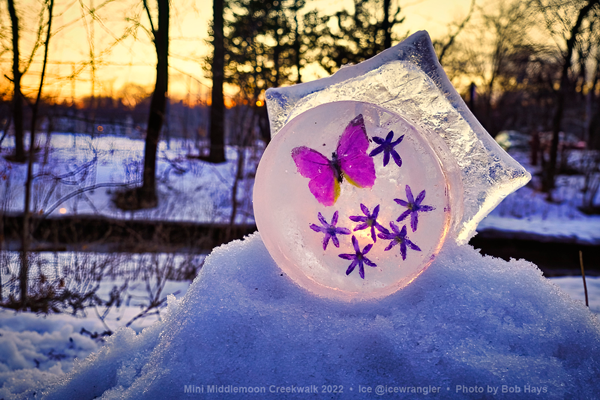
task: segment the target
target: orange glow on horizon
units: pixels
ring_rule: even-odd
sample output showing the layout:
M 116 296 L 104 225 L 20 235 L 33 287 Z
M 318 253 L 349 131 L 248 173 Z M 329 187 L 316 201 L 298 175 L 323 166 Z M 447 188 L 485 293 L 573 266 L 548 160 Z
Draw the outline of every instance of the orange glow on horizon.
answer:
M 58 0 L 55 5 L 53 29 L 43 96 L 59 102 L 65 101 L 77 104 L 85 97 L 123 97 L 130 88 L 138 87 L 151 94 L 155 78 L 156 53 L 151 39 L 140 30 L 131 35 L 131 21 L 139 21 L 145 30 L 150 31 L 150 25 L 141 3 L 136 0 L 122 0 L 118 2 L 97 2 L 94 7 L 92 0 L 83 0 L 79 3 Z M 171 2 L 171 19 L 169 71 L 169 98 L 210 105 L 210 90 L 212 83 L 203 70 L 203 58 L 211 53 L 212 49 L 207 43 L 209 26 L 209 21 L 212 17 L 212 2 L 208 0 Z M 402 13 L 407 16 L 405 22 L 401 25 L 402 33 L 428 29 L 433 39 L 447 34 L 447 24 L 464 16 L 469 8 L 471 0 L 424 0 L 404 7 Z M 21 27 L 21 61 L 24 65 L 35 41 L 41 3 L 34 0 L 23 0 L 17 3 Z M 36 52 L 30 68 L 23 77 L 22 90 L 27 97 L 35 97 L 42 65 L 43 51 L 41 46 Z M 334 4 L 323 0 L 318 0 L 308 5 L 306 10 L 318 9 L 325 15 L 330 15 L 342 9 L 353 9 L 352 0 L 343 0 Z M 310 66 L 303 68 L 302 75 L 306 81 L 323 77 L 324 72 Z M 0 57 L 0 68 L 10 76 L 12 58 L 9 50 Z M 226 85 L 225 105 L 229 108 L 235 106 L 237 102 L 230 97 L 237 93 L 237 87 Z M 0 92 L 11 93 L 9 82 L 3 79 L 0 83 Z M 4 22 L 9 20 L 5 8 L 0 8 Z M 256 102 L 257 107 L 264 107 L 264 99 Z M 430 9 L 436 9 L 436 19 L 432 18 Z M 86 9 L 81 6 L 94 8 L 94 16 Z

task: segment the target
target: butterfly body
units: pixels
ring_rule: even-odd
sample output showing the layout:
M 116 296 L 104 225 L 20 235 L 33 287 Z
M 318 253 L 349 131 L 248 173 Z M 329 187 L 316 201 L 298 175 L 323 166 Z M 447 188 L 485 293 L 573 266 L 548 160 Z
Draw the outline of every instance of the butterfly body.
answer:
M 348 125 L 340 137 L 336 150 L 329 159 L 317 151 L 306 146 L 302 146 L 292 149 L 292 157 L 300 174 L 309 179 L 309 189 L 319 203 L 328 206 L 332 206 L 340 195 L 340 185 L 344 180 L 353 185 L 360 188 L 372 188 L 376 177 L 373 159 L 366 154 L 369 143 L 362 114 L 358 114 Z

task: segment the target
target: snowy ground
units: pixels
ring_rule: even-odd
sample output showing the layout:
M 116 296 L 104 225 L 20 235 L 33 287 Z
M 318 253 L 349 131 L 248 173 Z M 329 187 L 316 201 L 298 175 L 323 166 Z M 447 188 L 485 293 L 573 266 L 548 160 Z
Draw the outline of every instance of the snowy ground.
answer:
M 74 316 L 66 314 L 37 315 L 30 313 L 18 313 L 8 310 L 0 310 L 0 398 L 10 399 L 12 394 L 22 392 L 33 387 L 43 387 L 72 370 L 76 359 L 82 360 L 102 347 L 108 337 L 101 336 L 108 326 L 111 330 L 117 330 L 141 312 L 148 303 L 148 293 L 145 288 L 145 282 L 135 282 L 130 284 L 130 289 L 125 297 L 130 299 L 120 306 L 112 308 L 103 323 L 99 317 L 105 309 L 88 309 L 84 315 Z M 578 277 L 562 277 L 549 280 L 574 299 L 583 303 L 585 298 L 582 279 Z M 600 317 L 600 278 L 587 278 L 588 295 L 590 302 L 590 310 Z M 168 281 L 162 293 L 164 297 L 172 293 L 179 299 L 183 297 L 191 282 L 180 282 Z M 161 315 L 154 314 L 137 320 L 130 326 L 135 332 L 139 332 L 161 319 Z M 122 285 L 122 281 L 110 282 L 103 282 L 100 292 L 101 298 L 108 299 L 111 288 Z M 91 334 L 99 334 L 98 338 L 92 339 Z
M 128 288 L 122 295 L 122 303 L 109 308 L 103 307 L 89 308 L 77 315 L 61 314 L 37 315 L 33 313 L 0 309 L 0 398 L 12 398 L 12 393 L 19 393 L 43 383 L 53 381 L 73 369 L 75 359 L 82 360 L 102 347 L 108 337 L 104 334 L 109 328 L 112 332 L 123 327 L 147 308 L 150 300 L 145 281 L 129 282 Z M 136 319 L 129 327 L 137 333 L 161 319 L 164 306 L 157 310 L 153 310 L 145 317 Z M 171 294 L 182 299 L 191 282 L 167 281 L 161 294 L 162 299 Z M 124 281 L 103 281 L 98 294 L 103 300 L 108 300 L 112 289 L 123 285 Z
M 84 398 L 121 399 L 204 397 L 213 390 L 216 398 L 282 398 L 276 391 L 309 387 L 315 398 L 378 398 L 382 390 L 416 390 L 435 398 L 514 398 L 517 390 L 526 398 L 562 399 L 567 398 L 593 398 L 600 388 L 597 377 L 600 372 L 600 324 L 597 316 L 548 281 L 535 266 L 525 261 L 507 261 L 482 256 L 471 247 L 447 243 L 431 266 L 408 287 L 380 301 L 348 303 L 319 298 L 296 286 L 271 260 L 258 234 L 216 249 L 182 300 L 170 299 L 164 322 L 156 324 L 136 336 L 130 331 L 119 331 L 93 356 L 77 366 L 69 377 L 54 386 L 50 380 L 34 385 L 26 397 L 47 399 Z M 15 373 L 4 389 L 18 386 L 23 379 Z M 475 391 L 482 387 L 497 391 L 494 395 L 486 397 Z M 598 291 L 598 280 L 590 280 L 590 285 Z M 262 394 L 243 394 L 249 388 Z M 225 394 L 240 389 L 242 394 Z
M 239 152 L 233 147 L 227 147 L 227 163 L 215 165 L 188 158 L 192 144 L 180 139 L 159 142 L 157 172 L 159 208 L 134 212 L 127 212 L 117 209 L 111 201 L 112 194 L 127 184 L 140 184 L 142 175 L 144 140 L 109 135 L 92 138 L 88 135 L 55 133 L 47 146 L 44 136 L 40 136 L 38 161 L 34 166 L 33 212 L 53 216 L 76 214 L 82 215 L 91 214 L 117 218 L 204 222 L 228 222 L 231 215 L 231 194 L 235 179 Z M 26 171 L 26 165 L 10 164 L 0 157 L 0 199 L 4 199 L 0 207 L 7 212 L 22 212 Z M 251 201 L 254 172 L 262 151 L 261 147 L 244 150 L 243 177 L 238 183 L 238 193 L 239 211 L 236 217 L 238 223 L 253 223 Z M 10 142 L 4 150 L 5 154 L 10 154 Z M 69 197 L 79 191 L 78 195 Z
M 503 200 L 478 226 L 478 233 L 490 230 L 505 232 L 521 239 L 529 239 L 541 241 L 560 241 L 592 245 L 600 245 L 600 215 L 592 216 L 587 215 L 578 210 L 582 202 L 583 177 L 579 175 L 557 177 L 557 187 L 553 193 L 554 203 L 545 202 L 546 195 L 537 191 L 532 187 L 539 185 L 538 178 L 534 176 L 532 183 L 520 189 Z M 533 176 L 541 167 L 531 167 L 527 154 L 519 153 L 513 153 L 513 157 L 519 161 Z M 596 204 L 600 204 L 600 191 L 596 198 Z
M 35 212 L 49 215 L 74 214 L 96 214 L 118 218 L 172 220 L 198 222 L 228 222 L 231 214 L 231 196 L 239 151 L 231 147 L 227 149 L 227 164 L 213 165 L 185 157 L 192 145 L 180 139 L 160 142 L 158 167 L 160 205 L 157 209 L 132 212 L 119 211 L 110 200 L 117 187 L 101 187 L 64 200 L 72 192 L 97 185 L 140 182 L 144 144 L 142 140 L 115 136 L 95 137 L 57 133 L 52 135 L 50 146 L 46 147 L 45 136 L 40 137 L 40 147 L 49 149 L 45 164 L 36 164 L 37 177 L 33 203 Z M 494 230 L 513 233 L 521 237 L 539 240 L 563 240 L 588 244 L 600 244 L 600 216 L 588 216 L 576 209 L 581 203 L 582 176 L 558 176 L 554 197 L 555 203 L 544 201 L 545 195 L 536 191 L 529 185 L 508 196 L 479 226 L 478 231 Z M 8 212 L 21 212 L 26 166 L 10 165 L 0 158 L 0 174 L 4 181 L 0 186 L 0 197 L 5 200 L 0 206 Z M 244 178 L 238 184 L 238 200 L 241 206 L 236 218 L 237 223 L 253 223 L 251 199 L 254 172 L 262 151 L 261 146 L 244 151 Z M 514 152 L 513 156 L 533 175 L 540 168 L 529 165 L 527 154 Z M 40 152 L 40 161 L 44 160 L 44 152 Z
M 143 142 L 120 137 L 91 138 L 85 135 L 76 136 L 56 134 L 52 136 L 52 151 L 48 153 L 48 163 L 40 170 L 33 203 L 36 211 L 53 215 L 68 214 L 97 214 L 119 218 L 143 218 L 212 222 L 228 221 L 231 210 L 231 191 L 238 153 L 234 148 L 228 148 L 228 163 L 216 166 L 183 157 L 187 145 L 174 139 L 169 145 L 161 141 L 159 166 L 161 206 L 156 210 L 130 213 L 117 210 L 110 201 L 111 192 L 116 188 L 101 187 L 61 202 L 71 191 L 106 183 L 135 182 L 140 179 Z M 39 388 L 72 370 L 75 358 L 82 359 L 103 347 L 102 332 L 123 326 L 138 314 L 150 302 L 145 280 L 131 280 L 123 303 L 110 309 L 104 321 L 100 317 L 105 309 L 88 309 L 76 316 L 61 314 L 47 316 L 0 310 L 0 398 L 11 398 L 11 393 L 19 393 L 34 387 Z M 579 184 L 574 177 L 561 177 L 556 195 L 557 203 L 549 204 L 543 200 L 543 196 L 528 186 L 509 196 L 480 225 L 480 230 L 495 229 L 548 240 L 555 238 L 590 244 L 600 244 L 600 217 L 590 217 L 578 212 Z M 23 167 L 9 165 L 0 157 L 0 195 L 4 211 L 20 212 L 25 171 Z M 550 279 L 574 300 L 583 301 L 583 286 L 580 276 Z M 240 199 L 251 199 L 252 173 L 260 154 L 249 150 L 245 153 L 247 174 L 240 184 Z M 600 278 L 587 278 L 590 308 L 595 315 L 600 315 Z M 190 283 L 168 281 L 161 293 L 161 298 L 178 291 L 177 298 L 182 298 Z M 139 333 L 161 317 L 155 314 L 135 320 L 130 327 Z M 109 281 L 102 281 L 100 297 L 108 298 L 111 289 L 122 284 L 123 280 Z M 237 223 L 252 222 L 251 203 L 236 218 Z M 16 268 L 16 256 L 8 269 Z M 533 171 L 521 157 L 520 162 Z M 101 335 L 92 340 L 94 332 Z

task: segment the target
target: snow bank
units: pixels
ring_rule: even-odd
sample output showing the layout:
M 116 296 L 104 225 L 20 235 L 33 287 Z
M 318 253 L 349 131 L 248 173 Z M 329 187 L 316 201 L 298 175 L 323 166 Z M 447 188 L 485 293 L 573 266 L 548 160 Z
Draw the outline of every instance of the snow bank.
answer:
M 255 234 L 243 241 L 236 241 L 215 250 L 182 300 L 171 299 L 165 322 L 155 324 L 138 335 L 127 329 L 119 330 L 98 353 L 75 365 L 74 372 L 57 385 L 29 397 L 51 399 L 157 399 L 199 397 L 229 398 L 257 398 L 282 397 L 281 390 L 296 393 L 300 387 L 322 397 L 332 397 L 329 392 L 337 391 L 350 398 L 376 397 L 375 391 L 414 391 L 416 398 L 425 394 L 440 398 L 515 398 L 515 391 L 527 398 L 539 393 L 542 398 L 593 398 L 600 390 L 600 323 L 592 313 L 543 277 L 534 265 L 525 261 L 505 261 L 481 255 L 470 246 L 459 247 L 447 242 L 434 263 L 408 287 L 380 301 L 359 303 L 344 303 L 315 297 L 292 283 L 272 261 L 259 236 Z
M 107 328 L 114 329 L 125 324 L 141 312 L 151 300 L 149 296 L 156 293 L 156 288 L 151 286 L 152 293 L 148 293 L 145 287 L 145 283 L 132 281 L 122 295 L 123 301 L 120 306 L 111 308 L 105 318 L 106 327 L 91 308 L 83 315 L 74 316 L 66 313 L 60 314 L 38 315 L 28 312 L 17 312 L 0 308 L 0 400 L 16 397 L 15 393 L 22 393 L 35 387 L 45 387 L 73 370 L 74 364 L 78 365 L 76 359 L 82 360 L 92 353 L 98 351 L 102 345 L 102 334 Z M 146 317 L 134 320 L 130 328 L 135 332 L 140 332 L 160 319 L 158 315 L 152 312 Z M 181 293 L 185 293 L 189 286 L 188 282 L 166 281 L 162 293 L 166 294 L 173 293 L 182 298 Z M 113 286 L 121 287 L 125 281 L 120 280 L 112 281 L 105 280 L 101 285 L 96 294 L 106 301 Z M 100 339 L 92 340 L 91 334 L 101 334 Z M 99 313 L 104 313 L 104 307 L 99 307 Z

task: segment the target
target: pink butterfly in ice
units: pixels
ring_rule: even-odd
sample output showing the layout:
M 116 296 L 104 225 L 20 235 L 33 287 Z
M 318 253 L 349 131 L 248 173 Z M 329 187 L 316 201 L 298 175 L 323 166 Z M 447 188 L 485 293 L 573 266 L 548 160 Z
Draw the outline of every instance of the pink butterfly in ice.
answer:
M 372 158 L 368 156 L 366 152 L 369 146 L 369 140 L 367 136 L 363 116 L 360 114 L 348 124 L 339 140 L 336 151 L 332 153 L 331 160 L 317 151 L 305 146 L 297 147 L 292 150 L 292 156 L 298 171 L 302 176 L 310 179 L 309 184 L 310 192 L 314 195 L 318 202 L 326 206 L 332 206 L 340 195 L 340 184 L 345 179 L 351 184 L 360 188 L 372 188 L 376 178 L 374 163 Z

